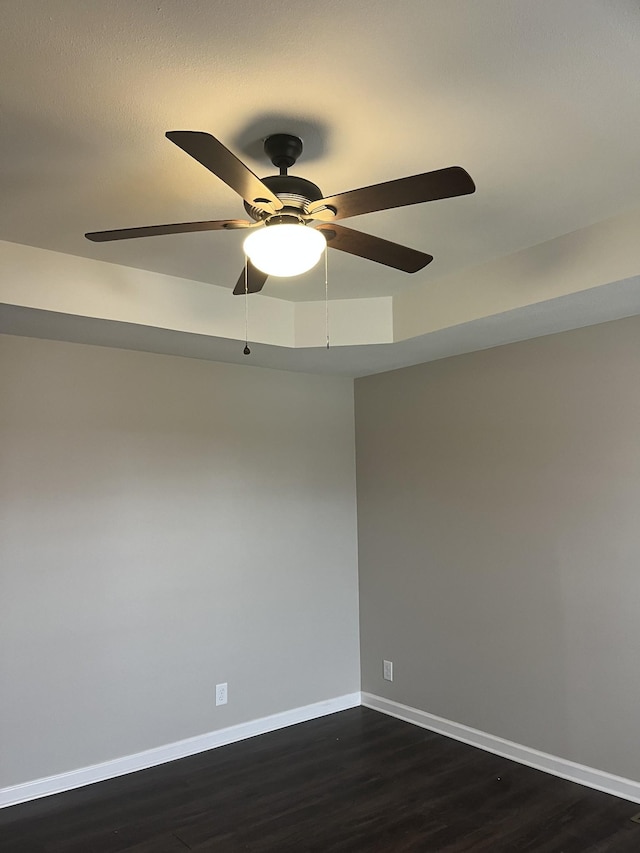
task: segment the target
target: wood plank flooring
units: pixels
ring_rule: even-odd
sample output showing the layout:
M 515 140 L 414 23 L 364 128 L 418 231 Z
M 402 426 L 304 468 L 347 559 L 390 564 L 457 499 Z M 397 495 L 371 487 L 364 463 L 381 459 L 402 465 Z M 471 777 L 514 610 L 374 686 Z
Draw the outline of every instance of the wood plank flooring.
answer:
M 0 811 L 0 850 L 4 853 L 209 853 L 370 853 L 490 851 L 494 853 L 640 853 L 640 826 L 630 820 L 640 806 L 547 775 L 363 708 L 356 708 L 131 775 Z

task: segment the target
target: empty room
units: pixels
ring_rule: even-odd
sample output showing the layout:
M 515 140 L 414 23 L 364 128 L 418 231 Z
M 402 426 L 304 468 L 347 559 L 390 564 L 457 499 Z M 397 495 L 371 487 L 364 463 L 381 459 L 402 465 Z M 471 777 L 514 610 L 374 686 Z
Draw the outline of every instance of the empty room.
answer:
M 346 852 L 635 853 L 640 850 L 640 184 L 640 8 L 630 0 L 429 0 L 254 3 L 249 0 L 5 0 L 0 6 L 0 845 L 1 853 L 312 853 Z

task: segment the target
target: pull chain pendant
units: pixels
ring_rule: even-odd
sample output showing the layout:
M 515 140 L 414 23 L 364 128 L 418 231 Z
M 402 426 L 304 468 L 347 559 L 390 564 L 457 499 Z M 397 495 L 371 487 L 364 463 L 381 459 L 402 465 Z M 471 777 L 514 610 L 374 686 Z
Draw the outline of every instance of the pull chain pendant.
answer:
M 325 324 L 326 344 L 326 348 L 328 351 L 330 347 L 329 326 L 329 312 L 328 289 L 328 247 L 325 247 L 324 254 L 325 258 Z
M 245 255 L 244 281 L 245 279 L 245 346 L 243 350 L 243 355 L 250 355 L 251 351 L 248 345 L 248 317 L 249 313 L 248 300 L 248 259 Z

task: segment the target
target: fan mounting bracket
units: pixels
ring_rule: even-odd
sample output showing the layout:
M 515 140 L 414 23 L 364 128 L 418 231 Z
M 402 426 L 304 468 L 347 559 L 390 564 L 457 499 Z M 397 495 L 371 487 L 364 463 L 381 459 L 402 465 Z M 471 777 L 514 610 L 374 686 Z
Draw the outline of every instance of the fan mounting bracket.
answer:
M 300 156 L 303 149 L 303 143 L 301 139 L 295 135 L 283 133 L 280 133 L 271 135 L 264 140 L 264 149 L 265 153 L 272 163 L 285 174 L 287 169 L 292 167 Z

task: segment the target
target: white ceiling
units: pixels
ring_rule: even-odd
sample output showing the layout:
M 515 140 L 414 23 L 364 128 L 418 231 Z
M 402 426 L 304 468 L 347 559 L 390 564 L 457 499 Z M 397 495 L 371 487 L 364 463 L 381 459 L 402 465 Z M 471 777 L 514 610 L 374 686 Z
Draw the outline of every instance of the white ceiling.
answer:
M 413 277 L 337 252 L 330 253 L 330 286 L 332 299 L 400 295 L 413 288 L 429 291 L 440 279 L 602 221 L 640 206 L 639 140 L 640 136 L 640 8 L 632 0 L 407 0 L 393 4 L 385 0 L 269 0 L 4 0 L 0 5 L 0 89 L 2 116 L 0 139 L 0 239 L 232 288 L 242 267 L 241 232 L 169 236 L 95 245 L 83 239 L 84 231 L 162 223 L 244 216 L 241 201 L 232 191 L 163 137 L 167 129 L 210 131 L 263 176 L 274 168 L 257 158 L 261 138 L 274 131 L 300 132 L 307 146 L 294 172 L 317 182 L 327 194 L 451 165 L 463 165 L 476 181 L 476 195 L 355 218 L 344 224 L 432 253 L 436 260 Z M 264 293 L 285 300 L 320 300 L 324 293 L 323 275 L 317 270 L 290 282 L 269 281 Z

